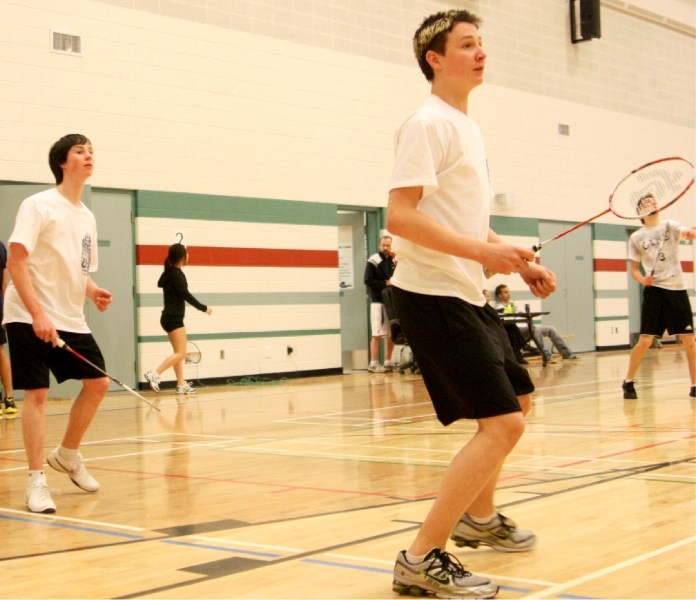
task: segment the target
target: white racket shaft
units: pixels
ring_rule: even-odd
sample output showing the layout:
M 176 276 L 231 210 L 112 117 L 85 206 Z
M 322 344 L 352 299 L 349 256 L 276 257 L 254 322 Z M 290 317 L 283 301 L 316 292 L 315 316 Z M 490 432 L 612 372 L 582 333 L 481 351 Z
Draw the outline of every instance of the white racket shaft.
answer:
M 148 400 L 131 388 L 115 378 L 73 349 L 66 343 L 61 338 L 57 338 L 55 344 L 59 347 L 69 352 L 101 373 L 139 399 L 147 404 L 159 412 L 161 412 L 160 408 Z

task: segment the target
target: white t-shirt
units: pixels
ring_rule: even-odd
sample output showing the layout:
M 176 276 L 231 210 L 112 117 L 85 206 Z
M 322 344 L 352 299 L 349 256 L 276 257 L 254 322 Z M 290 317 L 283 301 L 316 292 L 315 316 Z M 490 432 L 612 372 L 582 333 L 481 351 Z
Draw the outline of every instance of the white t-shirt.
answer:
M 670 290 L 682 290 L 686 289 L 683 281 L 681 264 L 679 258 L 679 242 L 688 228 L 675 221 L 668 220 L 651 227 L 644 226 L 630 235 L 628 247 L 628 257 L 630 261 L 641 262 L 646 274 L 650 274 L 654 267 L 654 286 Z M 658 253 L 662 238 L 664 242 Z
M 90 333 L 84 315 L 87 282 L 89 274 L 97 270 L 97 236 L 96 223 L 93 213 L 83 204 L 76 206 L 53 188 L 28 197 L 22 202 L 18 211 L 14 229 L 8 241 L 8 246 L 13 243 L 20 243 L 28 252 L 27 264 L 34 288 L 47 316 L 58 330 L 79 333 Z M 10 281 L 5 298 L 3 323 L 15 322 L 32 323 L 31 316 L 25 307 L 14 285 Z
M 486 240 L 488 236 L 491 192 L 484 143 L 478 126 L 465 114 L 446 103 L 435 95 L 430 95 L 419 109 L 405 121 L 395 135 L 396 157 L 390 184 L 390 189 L 423 186 L 423 195 L 418 205 L 419 210 L 456 231 L 480 240 Z M 457 297 L 481 307 L 486 303 L 481 291 L 485 286 L 482 266 L 478 262 L 435 251 L 394 236 L 394 248 L 398 257 L 398 265 L 391 283 L 408 291 L 425 294 Z

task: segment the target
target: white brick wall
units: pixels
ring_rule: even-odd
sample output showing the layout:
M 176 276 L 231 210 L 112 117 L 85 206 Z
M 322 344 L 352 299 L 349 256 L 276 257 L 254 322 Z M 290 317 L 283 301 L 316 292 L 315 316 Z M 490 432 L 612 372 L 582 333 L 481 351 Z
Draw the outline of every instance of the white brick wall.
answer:
M 84 131 L 93 138 L 97 151 L 96 187 L 167 190 L 384 206 L 392 156 L 392 132 L 429 90 L 410 53 L 410 36 L 424 14 L 444 7 L 442 2 L 406 0 L 378 2 L 325 0 L 205 2 L 60 0 L 5 0 L 0 6 L 3 26 L 0 30 L 0 128 L 0 180 L 51 181 L 44 159 L 49 143 L 68 130 Z M 515 195 L 517 205 L 506 215 L 580 221 L 605 208 L 609 191 L 620 176 L 641 163 L 663 155 L 696 156 L 694 128 L 694 39 L 612 10 L 603 10 L 603 39 L 572 46 L 568 40 L 567 3 L 551 0 L 523 2 L 462 2 L 484 16 L 482 31 L 489 54 L 486 83 L 471 96 L 471 114 L 484 130 L 495 190 Z M 48 52 L 50 29 L 82 34 L 84 54 L 79 58 Z M 200 22 L 223 11 L 231 16 L 219 22 L 239 28 L 238 15 L 254 21 L 257 34 Z M 299 43 L 287 41 L 274 27 L 282 22 L 294 29 Z M 679 95 L 679 107 L 663 101 L 660 90 Z M 384 53 L 379 59 L 365 57 L 368 49 L 380 45 Z M 569 125 L 570 136 L 558 135 L 558 123 Z M 693 213 L 672 216 L 696 223 Z M 624 82 L 624 75 L 638 70 L 640 76 Z M 337 49 L 327 49 L 328 38 Z

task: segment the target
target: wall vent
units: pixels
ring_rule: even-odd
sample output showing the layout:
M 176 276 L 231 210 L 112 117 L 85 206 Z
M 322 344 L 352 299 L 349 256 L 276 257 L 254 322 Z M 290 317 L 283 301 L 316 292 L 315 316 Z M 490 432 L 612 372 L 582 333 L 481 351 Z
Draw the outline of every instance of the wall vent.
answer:
M 560 123 L 558 125 L 558 134 L 561 135 L 565 136 L 569 136 L 569 125 Z
M 76 56 L 82 56 L 82 40 L 80 35 L 66 33 L 53 30 L 51 32 L 51 50 L 55 52 Z

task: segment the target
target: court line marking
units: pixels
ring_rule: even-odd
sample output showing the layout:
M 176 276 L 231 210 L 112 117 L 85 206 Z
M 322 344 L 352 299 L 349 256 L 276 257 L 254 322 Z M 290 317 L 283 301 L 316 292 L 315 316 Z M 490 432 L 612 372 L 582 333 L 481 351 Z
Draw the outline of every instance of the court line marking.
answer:
M 81 519 L 72 517 L 65 517 L 52 514 L 32 513 L 25 510 L 19 510 L 2 507 L 0 507 L 0 513 L 7 513 L 11 515 L 16 515 L 24 521 L 48 524 L 55 522 L 64 522 L 68 524 L 78 524 L 93 527 L 98 527 L 136 532 L 142 533 L 150 531 L 144 528 L 98 521 Z
M 536 592 L 525 598 L 543 598 L 555 595 L 567 589 L 596 579 L 650 559 L 686 545 L 696 542 L 696 535 L 641 555 L 604 568 L 555 586 L 543 591 Z

